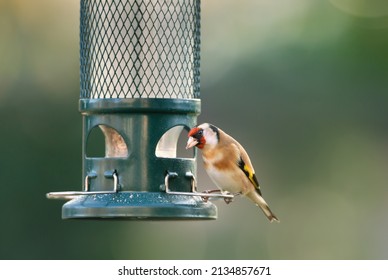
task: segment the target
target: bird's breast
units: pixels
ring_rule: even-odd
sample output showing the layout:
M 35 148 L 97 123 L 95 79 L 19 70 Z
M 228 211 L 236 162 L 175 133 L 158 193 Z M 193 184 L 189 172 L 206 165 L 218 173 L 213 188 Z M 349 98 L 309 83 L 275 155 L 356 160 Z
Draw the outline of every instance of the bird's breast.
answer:
M 242 191 L 241 182 L 238 177 L 235 173 L 227 169 L 219 169 L 216 165 L 210 164 L 205 165 L 205 169 L 207 173 L 216 186 L 220 189 L 224 191 L 227 191 L 231 193 L 238 193 Z

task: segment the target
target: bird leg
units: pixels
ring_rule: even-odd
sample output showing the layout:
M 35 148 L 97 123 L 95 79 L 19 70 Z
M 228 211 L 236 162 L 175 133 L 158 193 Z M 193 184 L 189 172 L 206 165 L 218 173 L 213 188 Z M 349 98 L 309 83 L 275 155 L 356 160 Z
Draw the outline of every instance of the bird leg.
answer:
M 203 191 L 203 193 L 208 194 L 218 192 L 222 193 L 221 192 L 219 189 L 215 189 L 213 190 L 207 190 Z M 204 202 L 208 202 L 209 198 L 209 196 L 202 196 L 202 198 Z
M 213 189 L 215 190 L 206 190 L 202 192 L 205 194 L 217 193 L 226 194 L 230 194 L 234 196 L 242 194 L 240 193 L 234 193 L 234 194 L 217 189 Z M 224 197 L 224 200 L 226 204 L 230 204 L 233 201 L 234 197 Z M 209 196 L 203 195 L 205 196 L 202 196 L 203 201 L 206 202 L 209 200 Z
M 208 194 L 213 193 L 218 193 L 216 192 L 221 193 L 222 193 L 221 190 L 217 189 L 213 189 L 215 190 L 206 190 L 202 192 Z

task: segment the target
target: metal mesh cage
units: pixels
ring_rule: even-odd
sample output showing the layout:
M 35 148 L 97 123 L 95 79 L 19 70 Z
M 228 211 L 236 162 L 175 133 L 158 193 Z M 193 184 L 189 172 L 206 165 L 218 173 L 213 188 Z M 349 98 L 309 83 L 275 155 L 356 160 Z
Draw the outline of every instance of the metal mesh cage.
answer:
M 80 52 L 81 68 L 81 98 L 91 99 L 108 98 L 199 98 L 200 30 L 200 0 L 81 0 Z

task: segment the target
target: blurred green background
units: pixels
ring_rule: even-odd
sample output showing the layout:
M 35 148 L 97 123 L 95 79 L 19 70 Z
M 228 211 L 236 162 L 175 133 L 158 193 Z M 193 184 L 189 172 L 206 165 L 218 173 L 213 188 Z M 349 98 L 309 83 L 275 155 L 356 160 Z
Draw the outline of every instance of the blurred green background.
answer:
M 338 0 L 322 1 L 296 0 L 275 1 L 257 0 L 216 0 L 202 1 L 202 42 L 201 75 L 202 113 L 198 121 L 214 123 L 231 134 L 243 144 L 250 155 L 261 183 L 264 196 L 280 219 L 281 224 L 270 224 L 255 206 L 241 197 L 229 205 L 217 200 L 219 218 L 215 221 L 180 222 L 82 221 L 61 221 L 62 201 L 47 200 L 45 194 L 50 191 L 81 190 L 81 116 L 78 110 L 79 88 L 79 2 L 74 0 L 0 0 L 0 217 L 0 259 L 388 259 L 388 253 L 388 5 L 387 1 Z M 199 183 L 203 189 L 214 188 L 199 162 Z

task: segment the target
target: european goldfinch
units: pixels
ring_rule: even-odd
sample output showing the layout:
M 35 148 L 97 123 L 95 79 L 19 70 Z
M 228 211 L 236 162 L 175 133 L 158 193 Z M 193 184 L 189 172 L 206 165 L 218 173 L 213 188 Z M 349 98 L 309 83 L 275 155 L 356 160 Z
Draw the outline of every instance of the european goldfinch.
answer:
M 238 193 L 246 196 L 253 201 L 256 205 L 260 207 L 270 222 L 274 221 L 279 221 L 277 217 L 273 214 L 265 200 L 263 198 L 255 172 L 248 155 L 243 147 L 233 138 L 220 129 L 213 125 L 208 123 L 204 123 L 193 128 L 189 131 L 186 150 L 195 146 L 201 150 L 205 169 L 212 180 L 220 190 L 235 194 Z

